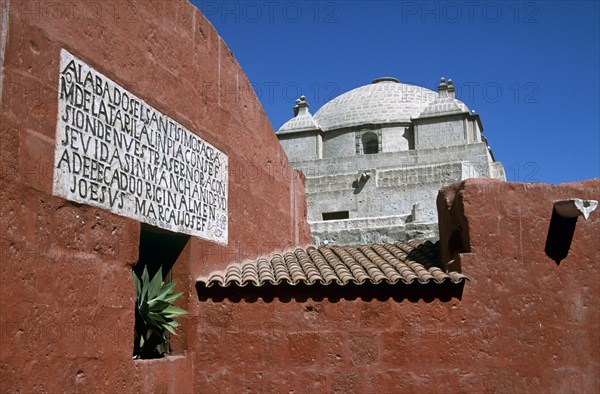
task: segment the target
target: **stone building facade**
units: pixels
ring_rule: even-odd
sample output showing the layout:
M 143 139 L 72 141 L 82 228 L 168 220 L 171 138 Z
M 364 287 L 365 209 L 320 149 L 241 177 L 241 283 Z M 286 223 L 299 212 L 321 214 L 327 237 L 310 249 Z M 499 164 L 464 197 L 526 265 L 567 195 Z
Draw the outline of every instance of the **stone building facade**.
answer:
M 294 108 L 294 116 L 279 129 L 277 135 L 293 167 L 304 172 L 306 179 L 306 191 L 308 202 L 308 216 L 315 243 L 359 243 L 435 237 L 437 232 L 435 198 L 440 187 L 458 180 L 470 178 L 493 178 L 506 180 L 502 163 L 496 162 L 483 133 L 481 118 L 455 97 L 455 89 L 452 80 L 441 79 L 437 93 L 422 87 L 401 83 L 395 78 L 386 77 L 374 80 L 371 84 L 359 87 L 341 95 L 326 104 L 313 115 L 309 111 L 309 106 L 304 96 L 298 99 Z

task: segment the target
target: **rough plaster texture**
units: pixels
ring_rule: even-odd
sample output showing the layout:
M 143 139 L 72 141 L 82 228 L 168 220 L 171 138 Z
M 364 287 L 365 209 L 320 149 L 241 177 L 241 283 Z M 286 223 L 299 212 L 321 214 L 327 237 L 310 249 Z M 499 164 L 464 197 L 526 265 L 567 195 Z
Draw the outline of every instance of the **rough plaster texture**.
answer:
M 69 20 L 69 12 L 48 14 L 43 2 L 3 2 L 8 14 L 1 106 L 0 239 L 0 391 L 5 392 L 307 392 L 557 392 L 599 392 L 599 302 L 600 220 L 597 210 L 585 221 L 578 218 L 567 256 L 558 265 L 543 252 L 552 216 L 553 201 L 570 198 L 599 199 L 600 180 L 558 186 L 469 181 L 446 190 L 440 199 L 441 235 L 446 263 L 453 259 L 470 278 L 460 300 L 439 287 L 392 289 L 373 298 L 379 288 L 357 288 L 325 294 L 317 288 L 280 289 L 281 297 L 261 297 L 233 289 L 226 299 L 199 299 L 192 283 L 199 272 L 308 240 L 307 225 L 293 217 L 304 211 L 303 183 L 291 172 L 268 172 L 286 160 L 254 95 L 236 101 L 234 84 L 220 91 L 216 84 L 242 81 L 239 91 L 251 88 L 236 62 L 204 17 L 186 2 L 76 2 L 79 12 L 96 17 Z M 228 154 L 231 160 L 230 246 L 226 248 L 191 238 L 174 264 L 174 277 L 185 292 L 179 304 L 190 311 L 173 345 L 176 357 L 151 361 L 131 361 L 134 293 L 130 269 L 138 258 L 140 223 L 93 207 L 72 203 L 51 195 L 59 47 L 66 47 L 152 103 Z M 418 161 L 418 153 L 407 156 Z
M 309 229 L 306 223 L 303 178 L 292 170 L 266 116 L 236 60 L 203 15 L 187 1 L 169 1 L 79 2 L 2 1 L 2 28 L 6 43 L 2 66 L 0 196 L 1 275 L 0 280 L 0 392 L 194 392 L 193 364 L 195 323 L 199 305 L 195 299 L 192 279 L 202 273 L 248 257 L 263 255 L 309 241 Z M 138 258 L 140 223 L 90 206 L 73 203 L 51 195 L 57 115 L 59 56 L 63 47 L 228 155 L 229 159 L 229 244 L 225 246 L 191 237 L 173 268 L 178 290 L 186 294 L 177 302 L 191 313 L 180 320 L 183 326 L 173 344 L 177 357 L 158 361 L 133 361 L 134 290 L 131 271 Z
M 415 287 L 404 291 L 395 288 L 386 296 L 378 296 L 375 288 L 324 291 L 318 288 L 277 289 L 281 297 L 260 297 L 247 288 L 229 291 L 230 297 L 202 301 L 195 339 L 201 352 L 196 353 L 195 385 L 209 392 L 238 389 L 253 392 L 323 392 L 378 393 L 414 392 L 534 393 L 596 392 L 600 389 L 599 330 L 600 287 L 598 262 L 600 258 L 600 215 L 595 211 L 587 221 L 579 217 L 568 255 L 558 266 L 544 251 L 554 200 L 576 197 L 596 200 L 600 193 L 600 180 L 563 185 L 517 184 L 483 180 L 468 180 L 444 189 L 439 196 L 442 248 L 446 257 L 455 245 L 449 239 L 457 228 L 465 250 L 459 257 L 463 272 L 471 278 L 465 285 L 460 299 L 450 298 L 442 289 L 428 288 L 421 294 Z

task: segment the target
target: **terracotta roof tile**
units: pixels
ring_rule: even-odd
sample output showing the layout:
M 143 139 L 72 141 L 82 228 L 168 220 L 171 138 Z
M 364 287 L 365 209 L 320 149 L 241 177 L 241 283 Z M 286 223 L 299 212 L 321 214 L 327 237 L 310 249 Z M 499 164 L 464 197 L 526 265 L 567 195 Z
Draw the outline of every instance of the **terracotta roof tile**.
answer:
M 371 283 L 410 284 L 417 280 L 420 284 L 434 283 L 439 284 L 449 281 L 457 285 L 468 278 L 459 272 L 446 272 L 438 265 L 438 244 L 427 242 L 420 244 L 413 241 L 391 244 L 374 244 L 355 247 L 338 245 L 302 248 L 298 248 L 292 252 L 274 255 L 269 259 L 261 258 L 256 261 L 232 264 L 220 271 L 211 272 L 208 276 L 197 278 L 198 283 L 208 288 L 213 286 L 226 287 L 232 285 L 241 287 L 249 285 L 258 286 L 265 284 L 277 285 L 282 284 L 295 285 L 301 283 L 307 285 L 319 284 L 326 285 L 334 283 L 338 285 Z

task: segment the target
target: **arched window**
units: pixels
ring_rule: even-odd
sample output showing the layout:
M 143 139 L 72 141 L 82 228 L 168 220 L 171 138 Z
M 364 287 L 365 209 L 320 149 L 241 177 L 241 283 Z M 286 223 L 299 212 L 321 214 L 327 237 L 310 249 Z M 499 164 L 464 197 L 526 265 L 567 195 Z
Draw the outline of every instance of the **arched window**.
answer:
M 364 154 L 374 154 L 379 153 L 379 144 L 378 137 L 375 133 L 371 132 L 367 132 L 362 135 L 362 139 L 363 151 Z

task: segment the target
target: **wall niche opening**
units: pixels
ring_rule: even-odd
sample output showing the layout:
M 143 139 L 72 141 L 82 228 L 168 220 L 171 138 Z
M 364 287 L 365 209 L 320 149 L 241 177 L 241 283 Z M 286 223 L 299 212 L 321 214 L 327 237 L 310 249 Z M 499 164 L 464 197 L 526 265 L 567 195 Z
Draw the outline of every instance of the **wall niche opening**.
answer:
M 172 282 L 172 269 L 190 239 L 190 235 L 176 233 L 147 224 L 141 223 L 138 260 L 133 270 L 141 284 L 144 270 L 147 270 L 150 281 L 160 269 L 162 273 L 162 282 L 166 285 Z M 134 358 L 147 359 L 163 358 L 172 354 L 170 336 L 168 330 L 164 330 L 165 335 L 161 338 L 155 335 L 150 335 L 145 339 L 140 341 L 140 336 L 147 332 L 149 326 L 138 309 L 136 296 L 134 347 L 133 352 Z M 181 292 L 186 284 L 178 283 L 170 293 Z M 177 317 L 171 319 L 177 321 Z
M 335 220 L 348 219 L 349 217 L 349 211 L 335 211 L 333 212 L 326 212 L 322 213 L 322 216 L 324 221 Z
M 377 134 L 371 132 L 367 132 L 362 135 L 363 153 L 366 154 L 375 154 L 379 153 L 380 149 L 380 143 Z

